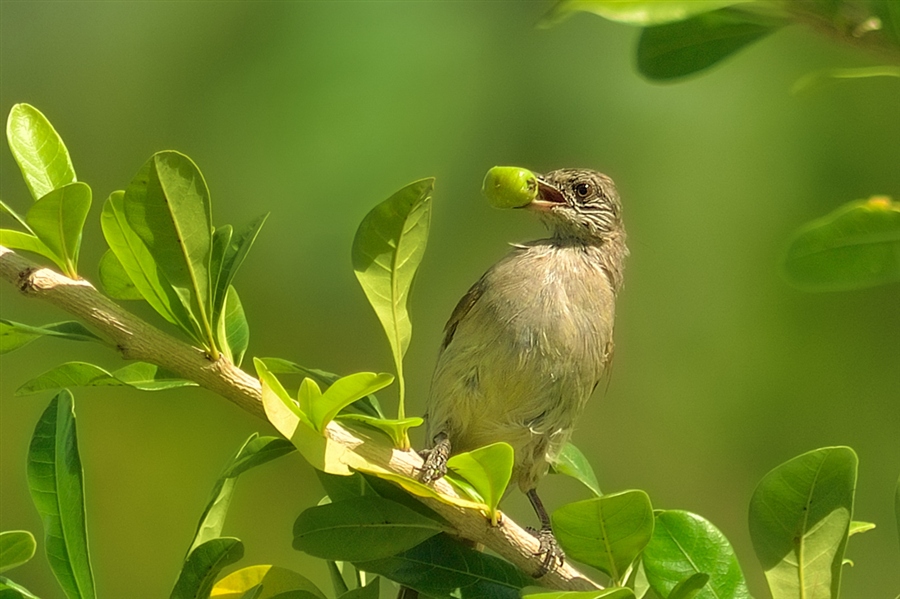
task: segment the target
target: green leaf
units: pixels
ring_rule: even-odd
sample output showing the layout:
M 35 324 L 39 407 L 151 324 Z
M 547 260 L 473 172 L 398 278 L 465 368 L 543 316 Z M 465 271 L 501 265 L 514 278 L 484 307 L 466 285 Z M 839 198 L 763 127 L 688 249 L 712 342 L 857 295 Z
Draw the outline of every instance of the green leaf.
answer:
M 99 279 L 104 291 L 110 298 L 118 300 L 144 300 L 143 296 L 132 281 L 119 260 L 111 250 L 107 250 L 101 258 L 99 265 Z
M 774 599 L 794 599 L 799 596 L 809 599 L 831 599 L 838 596 L 842 565 L 853 508 L 858 459 L 853 450 L 847 447 L 827 447 L 803 454 L 777 467 L 765 476 L 755 490 L 750 503 L 749 528 L 755 552 L 764 570 Z
M 38 597 L 23 587 L 0 575 L 0 599 L 39 599 Z
M 503 560 L 472 549 L 444 534 L 432 537 L 415 547 L 395 556 L 379 560 L 354 563 L 358 569 L 380 575 L 435 599 L 519 599 L 519 590 L 533 584 L 533 579 Z
M 380 578 L 377 577 L 366 585 L 346 592 L 339 597 L 339 599 L 378 599 L 380 594 Z
M 327 565 L 334 590 L 335 596 L 339 597 L 349 590 L 337 562 L 333 560 L 326 560 Z
M 391 384 L 395 378 L 391 375 L 386 373 L 373 373 L 363 372 L 349 375 L 341 378 L 336 381 L 323 393 L 321 397 L 310 406 L 309 417 L 316 431 L 323 431 L 325 427 L 341 410 L 359 399 Z
M 8 117 L 7 128 L 7 137 L 10 149 L 22 173 L 26 184 L 36 201 L 55 189 L 76 182 L 76 177 L 70 156 L 60 136 L 42 113 L 32 106 L 22 103 L 13 106 Z
M 209 599 L 211 591 L 220 572 L 226 567 L 238 561 L 243 557 L 244 549 L 242 542 L 238 538 L 220 537 L 209 540 L 195 548 L 190 554 L 183 566 L 169 599 Z
M 242 599 L 244 594 L 255 587 L 261 587 L 261 592 L 255 599 L 287 599 L 288 596 L 292 599 L 327 599 L 324 595 L 312 581 L 298 573 L 283 567 L 268 565 L 256 565 L 238 570 L 219 580 L 214 586 L 212 595 L 213 599 Z M 284 593 L 293 593 L 288 595 Z
M 850 526 L 848 532 L 848 536 L 854 536 L 852 535 L 863 533 L 872 530 L 876 528 L 876 524 L 868 522 L 856 521 L 851 521 Z
M 472 485 L 482 500 L 489 508 L 492 525 L 498 525 L 499 514 L 497 507 L 505 492 L 511 477 L 514 461 L 514 450 L 508 443 L 499 442 L 468 452 L 460 453 L 453 456 L 448 460 L 447 465 L 449 469 L 461 476 Z
M 797 80 L 791 88 L 791 93 L 796 95 L 824 87 L 831 84 L 846 80 L 880 77 L 900 77 L 900 67 L 885 65 L 881 66 L 852 68 L 842 68 L 828 69 L 811 72 Z
M 633 590 L 629 588 L 618 587 L 618 588 L 599 589 L 592 591 L 562 591 L 522 594 L 523 599 L 635 599 L 635 595 Z
M 293 547 L 319 558 L 343 561 L 365 561 L 390 557 L 417 545 L 426 539 L 443 531 L 445 526 L 393 501 L 373 496 L 366 496 L 310 508 L 301 513 L 295 523 Z
M 699 596 L 699 594 L 707 584 L 710 579 L 710 575 L 703 573 L 696 573 L 676 584 L 666 599 L 693 599 Z M 718 599 L 719 595 L 712 595 Z
M 218 282 L 222 275 L 222 267 L 225 259 L 225 255 L 230 246 L 234 228 L 230 225 L 224 225 L 215 229 L 213 233 L 210 260 L 210 278 L 212 289 L 215 290 L 214 299 L 214 321 L 218 322 L 218 315 L 224 302 L 225 296 L 224 289 L 221 295 L 218 291 Z
M 80 323 L 76 321 L 66 321 L 45 325 L 41 327 L 36 327 L 0 318 L 0 354 L 5 353 L 21 348 L 37 338 L 48 336 L 77 341 L 92 341 L 100 343 L 104 343 L 102 339 L 94 334 Z
M 239 297 L 236 290 L 233 286 L 228 286 L 224 307 L 220 317 L 219 324 L 220 331 L 218 335 L 219 345 L 231 362 L 239 367 L 249 344 L 249 326 Z
M 32 231 L 49 249 L 66 264 L 65 273 L 72 278 L 77 278 L 77 263 L 80 250 L 83 229 L 91 204 L 91 188 L 83 183 L 72 183 L 53 190 L 35 202 L 26 214 L 26 220 Z
M 895 514 L 897 524 L 898 534 L 898 539 L 900 539 L 900 478 L 898 478 L 897 486 L 895 492 L 894 502 Z
M 88 551 L 83 488 L 83 473 L 78 450 L 73 395 L 64 389 L 51 402 L 38 421 L 29 449 L 27 467 L 28 486 L 34 503 L 43 522 L 45 551 L 52 571 L 69 599 L 93 599 L 95 595 L 93 576 Z
M 574 445 L 570 442 L 565 444 L 555 463 L 551 466 L 554 473 L 569 476 L 577 480 L 598 496 L 602 495 L 597 478 L 589 462 L 582 452 Z
M 34 232 L 30 228 L 27 223 L 24 217 L 20 215 L 6 203 L 0 200 L 0 213 L 5 212 L 11 216 L 17 223 L 25 229 L 28 234 L 34 235 Z
M 786 279 L 794 286 L 807 291 L 838 291 L 865 288 L 900 281 L 900 205 L 883 196 L 875 196 L 869 199 L 852 202 L 821 218 L 808 224 L 794 235 L 783 261 L 783 272 Z
M 59 267 L 61 271 L 66 271 L 66 266 L 62 258 L 58 256 L 38 238 L 33 235 L 19 231 L 8 229 L 0 229 L 0 245 L 4 246 L 11 249 L 28 251 L 42 256 L 50 260 Z
M 206 182 L 196 165 L 185 155 L 171 151 L 155 153 L 140 170 L 124 193 L 124 212 L 128 224 L 143 242 L 159 269 L 186 309 L 201 325 L 200 335 L 207 348 L 215 354 L 211 308 L 212 302 L 210 269 L 212 236 L 211 206 Z
M 242 264 L 269 215 L 268 212 L 254 220 L 236 236 L 228 235 L 228 242 L 222 255 L 221 265 L 217 270 L 214 266 L 213 272 L 216 278 L 214 319 L 223 308 L 227 291 L 234 279 L 235 275 Z
M 662 597 L 671 597 L 678 585 L 683 585 L 680 592 L 687 593 L 703 587 L 696 596 L 700 599 L 750 599 L 750 594 L 734 552 L 728 540 L 713 524 L 699 516 L 685 511 L 675 510 L 664 510 L 656 513 L 652 539 L 643 552 L 642 562 L 648 581 L 656 593 Z M 697 574 L 708 575 L 709 581 L 700 583 Z
M 637 67 L 642 74 L 652 80 L 668 80 L 683 77 L 709 68 L 742 48 L 774 32 L 784 24 L 779 20 L 765 19 L 734 11 L 725 9 L 699 15 L 683 21 L 650 27 L 642 30 L 637 49 Z
M 0 532 L 0 572 L 4 572 L 27 562 L 33 557 L 36 549 L 36 544 L 35 539 L 31 532 L 22 530 L 10 531 Z
M 598 15 L 609 20 L 639 26 L 646 26 L 681 21 L 693 16 L 743 2 L 748 0 L 664 0 L 559 0 L 544 20 L 544 24 L 554 24 L 576 12 L 586 12 Z
M 408 433 L 409 429 L 421 426 L 424 422 L 423 418 L 417 417 L 406 418 L 402 420 L 378 418 L 361 414 L 340 414 L 335 418 L 342 421 L 359 422 L 382 432 L 386 434 L 391 440 L 394 447 L 400 448 L 404 440 L 408 438 Z
M 408 312 L 409 293 L 414 276 L 425 251 L 431 219 L 431 202 L 434 180 L 430 178 L 415 182 L 403 188 L 370 211 L 360 224 L 355 236 L 352 249 L 352 260 L 355 274 L 386 332 L 392 351 L 398 378 L 400 399 L 397 419 L 405 419 L 405 385 L 402 362 L 411 338 L 412 327 Z
M 569 557 L 595 567 L 609 575 L 614 581 L 623 582 L 628 568 L 650 541 L 654 526 L 652 506 L 646 493 L 639 490 L 632 490 L 568 504 L 555 511 L 551 518 L 554 532 L 558 541 Z
M 155 365 L 143 362 L 134 362 L 118 370 L 111 372 L 93 364 L 75 361 L 62 364 L 26 382 L 17 389 L 16 394 L 20 396 L 37 393 L 44 391 L 76 387 L 117 386 L 128 386 L 144 391 L 155 391 L 198 385 L 194 382 L 176 377 Z

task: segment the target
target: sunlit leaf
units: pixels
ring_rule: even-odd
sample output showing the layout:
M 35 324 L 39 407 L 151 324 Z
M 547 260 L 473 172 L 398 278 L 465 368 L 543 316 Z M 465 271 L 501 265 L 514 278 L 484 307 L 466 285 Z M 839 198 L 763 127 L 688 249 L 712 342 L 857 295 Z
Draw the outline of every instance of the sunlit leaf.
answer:
M 792 94 L 798 94 L 818 89 L 837 82 L 849 80 L 882 77 L 900 77 L 900 67 L 885 65 L 884 66 L 828 69 L 811 72 L 797 80 L 791 88 Z
M 0 318 L 0 354 L 5 353 L 21 348 L 37 338 L 46 336 L 78 341 L 92 341 L 100 343 L 104 343 L 102 339 L 98 337 L 77 321 L 67 321 L 45 325 L 41 327 L 36 327 Z
M 576 12 L 586 12 L 598 15 L 609 20 L 639 26 L 647 26 L 682 21 L 692 16 L 743 2 L 749 0 L 664 0 L 560 0 L 543 21 L 544 25 L 554 24 Z
M 16 212 L 13 208 L 4 202 L 5 201 L 0 200 L 0 213 L 6 213 L 10 215 L 18 224 L 26 230 L 26 232 L 33 235 L 33 231 L 31 231 L 24 217 Z
M 695 573 L 676 584 L 669 594 L 667 599 L 693 599 L 701 596 L 700 593 L 709 582 L 710 576 L 704 573 Z M 722 595 L 711 595 L 717 599 Z
M 153 364 L 142 362 L 135 362 L 115 371 L 111 372 L 93 364 L 82 362 L 68 362 L 53 368 L 21 385 L 16 391 L 16 395 L 27 395 L 49 390 L 79 387 L 114 386 L 128 386 L 145 391 L 154 391 L 191 386 L 198 386 L 195 382 L 179 378 Z
M 268 565 L 257 565 L 238 570 L 224 577 L 215 584 L 210 595 L 210 599 L 242 599 L 244 593 L 258 585 L 263 588 L 256 599 L 282 599 L 282 594 L 292 592 L 291 599 L 327 599 L 324 595 L 312 581 L 298 573 L 283 567 Z
M 665 510 L 656 513 L 652 539 L 643 552 L 642 562 L 649 584 L 660 597 L 670 597 L 677 586 L 682 585 L 680 593 L 689 593 L 697 590 L 696 599 L 751 599 L 739 564 L 729 541 L 713 524 L 699 516 L 685 511 Z M 709 576 L 702 583 L 697 575 Z
M 848 536 L 851 536 L 862 533 L 872 530 L 876 528 L 876 524 L 868 522 L 856 521 L 851 521 L 848 532 Z
M 644 76 L 654 80 L 668 80 L 686 76 L 708 68 L 748 45 L 774 32 L 784 24 L 781 20 L 765 19 L 726 9 L 713 12 L 707 12 L 682 21 L 645 28 L 642 32 L 637 46 L 637 68 Z
M 55 189 L 76 182 L 76 177 L 70 156 L 62 139 L 44 115 L 31 105 L 21 103 L 13 106 L 8 117 L 7 128 L 7 137 L 10 149 L 22 173 L 26 184 L 35 200 L 39 199 Z
M 374 373 L 363 372 L 349 375 L 341 378 L 334 382 L 310 408 L 309 417 L 315 429 L 321 431 L 344 408 L 357 400 L 391 384 L 394 379 L 393 375 L 382 373 L 378 374 Z
M 101 258 L 99 265 L 99 279 L 104 291 L 109 297 L 119 300 L 144 300 L 143 296 L 132 281 L 119 260 L 111 250 L 107 250 Z
M 37 596 L 33 594 L 25 588 L 2 576 L 0 576 L 0 599 L 39 599 Z
M 295 522 L 293 547 L 319 558 L 343 561 L 365 561 L 389 557 L 413 547 L 444 530 L 444 525 L 428 518 L 398 503 L 378 497 L 365 496 L 306 509 Z
M 852 202 L 805 226 L 793 237 L 784 259 L 783 270 L 786 279 L 793 285 L 806 291 L 837 291 L 863 288 L 900 281 L 900 205 L 883 196 L 876 196 L 869 199 Z
M 616 588 L 599 589 L 592 591 L 564 591 L 533 593 L 522 594 L 523 599 L 635 599 L 635 595 L 632 589 L 620 587 Z
M 243 543 L 239 539 L 230 537 L 218 537 L 207 541 L 192 550 L 184 564 L 169 599 L 208 599 L 217 577 L 224 568 L 238 561 L 243 557 L 244 551 Z
M 32 499 L 42 520 L 44 531 L 44 546 L 51 569 L 69 599 L 92 599 L 96 596 L 88 549 L 84 502 L 83 475 L 78 448 L 73 395 L 64 389 L 50 403 L 37 423 L 28 453 L 27 472 L 28 484 Z
M 406 418 L 402 420 L 378 418 L 360 414 L 338 414 L 337 419 L 343 421 L 359 422 L 376 429 L 386 434 L 391 440 L 394 447 L 401 448 L 404 439 L 408 438 L 408 433 L 409 429 L 421 426 L 424 422 L 423 418 L 417 417 Z
M 402 361 L 410 341 L 412 328 L 408 310 L 409 293 L 414 276 L 424 254 L 431 220 L 431 201 L 434 179 L 424 179 L 406 186 L 370 211 L 360 224 L 355 236 L 352 249 L 352 260 L 355 273 L 370 303 L 374 309 L 388 337 L 397 371 L 400 397 L 398 419 L 405 419 L 405 386 Z
M 36 542 L 34 537 L 31 532 L 22 530 L 0 532 L 0 572 L 4 572 L 27 562 L 33 557 L 36 549 Z
M 42 256 L 52 261 L 61 271 L 65 272 L 66 266 L 62 257 L 58 256 L 45 244 L 35 236 L 28 233 L 9 229 L 0 229 L 0 245 L 4 246 L 10 249 L 28 251 Z
M 602 495 L 597 478 L 589 462 L 582 452 L 573 443 L 566 443 L 556 461 L 552 466 L 552 471 L 556 473 L 565 475 L 576 479 L 598 496 Z
M 654 525 L 652 506 L 646 493 L 639 490 L 632 490 L 568 504 L 556 510 L 551 517 L 554 532 L 558 541 L 569 557 L 595 567 L 611 576 L 613 580 L 622 582 L 628 568 L 649 542 L 653 533 Z
M 853 450 L 847 447 L 827 447 L 803 454 L 777 467 L 765 476 L 754 491 L 750 505 L 749 527 L 754 549 L 766 575 L 773 599 L 794 599 L 799 596 L 809 599 L 831 599 L 838 596 L 842 565 L 853 508 L 858 459 Z
M 227 292 L 223 310 L 219 321 L 220 333 L 218 334 L 219 344 L 234 365 L 240 366 L 249 343 L 249 326 L 239 297 L 236 290 L 233 286 L 229 286 Z
M 499 442 L 468 452 L 458 453 L 450 458 L 447 463 L 448 468 L 462 477 L 472 485 L 488 507 L 493 526 L 498 524 L 498 514 L 497 507 L 505 492 L 511 477 L 514 461 L 514 452 L 512 446 L 503 442 Z
M 77 275 L 77 263 L 80 250 L 83 229 L 91 204 L 91 188 L 83 183 L 72 183 L 53 190 L 35 202 L 28 211 L 25 218 L 32 231 L 54 254 L 62 259 L 66 266 L 65 273 L 74 279 Z
M 215 304 L 213 318 L 217 318 L 219 313 L 223 308 L 225 296 L 230 285 L 256 239 L 269 214 L 268 213 L 257 218 L 236 235 L 228 235 L 228 242 L 223 253 L 220 267 L 212 271 L 216 277 L 214 290 L 215 296 Z

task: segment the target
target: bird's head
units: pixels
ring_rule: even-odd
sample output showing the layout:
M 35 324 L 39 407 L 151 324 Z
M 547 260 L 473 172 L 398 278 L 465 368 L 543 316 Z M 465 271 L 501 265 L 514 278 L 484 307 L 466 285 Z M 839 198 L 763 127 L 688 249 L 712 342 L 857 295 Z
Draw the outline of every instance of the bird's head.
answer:
M 621 214 L 622 210 L 619 195 L 611 178 L 599 172 L 587 169 L 559 169 L 538 177 L 538 196 L 524 207 L 538 212 L 555 237 L 575 239 L 589 243 L 601 243 L 612 238 L 624 236 Z

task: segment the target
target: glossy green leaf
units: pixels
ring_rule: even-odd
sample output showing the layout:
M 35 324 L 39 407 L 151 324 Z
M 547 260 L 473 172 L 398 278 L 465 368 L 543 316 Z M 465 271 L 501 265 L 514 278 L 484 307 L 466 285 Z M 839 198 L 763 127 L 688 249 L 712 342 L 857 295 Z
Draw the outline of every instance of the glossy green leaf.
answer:
M 319 558 L 343 561 L 364 561 L 389 557 L 413 547 L 444 530 L 445 526 L 393 501 L 371 495 L 310 508 L 301 513 L 295 523 L 293 547 Z
M 220 312 L 225 297 L 224 288 L 221 294 L 218 291 L 218 282 L 222 275 L 222 267 L 225 260 L 225 256 L 229 249 L 233 233 L 233 227 L 230 225 L 224 225 L 215 229 L 212 236 L 212 241 L 210 259 L 210 280 L 212 289 L 215 290 L 214 299 L 214 321 L 218 322 L 218 312 Z
M 77 341 L 89 341 L 104 343 L 102 339 L 94 334 L 80 323 L 76 321 L 65 321 L 37 327 L 0 318 L 0 354 L 5 353 L 21 348 L 36 339 L 45 336 Z
M 652 539 L 643 552 L 642 562 L 649 584 L 660 597 L 669 597 L 679 584 L 684 584 L 681 592 L 688 593 L 694 588 L 704 587 L 695 596 L 699 599 L 751 599 L 739 564 L 729 541 L 713 524 L 699 516 L 685 511 L 675 510 L 665 510 L 656 513 Z M 708 582 L 700 583 L 696 577 L 691 583 L 686 582 L 699 574 L 710 576 Z
M 533 593 L 523 594 L 523 599 L 635 599 L 635 594 L 631 588 L 618 587 L 618 588 L 599 589 L 592 591 L 561 591 L 541 593 Z
M 341 569 L 336 561 L 332 560 L 328 560 L 326 561 L 333 587 L 335 596 L 339 597 L 348 591 L 349 589 L 343 577 Z
M 435 599 L 519 599 L 519 590 L 533 584 L 533 579 L 505 561 L 468 547 L 444 533 L 430 538 L 413 548 L 395 556 L 379 560 L 355 563 L 356 567 L 364 571 L 378 574 Z
M 700 593 L 710 580 L 710 575 L 703 573 L 696 573 L 676 584 L 666 599 L 693 599 L 700 596 Z M 712 595 L 718 599 L 719 595 Z
M 785 277 L 793 285 L 806 291 L 837 291 L 863 288 L 900 281 L 900 204 L 882 196 L 876 196 L 869 199 L 852 202 L 802 228 L 793 238 L 784 259 L 783 270 Z
M 169 599 L 208 599 L 219 573 L 226 567 L 238 561 L 243 557 L 244 549 L 242 542 L 238 538 L 224 537 L 218 537 L 207 541 L 193 549 L 184 564 Z
M 214 346 L 211 316 L 212 296 L 210 273 L 212 235 L 211 206 L 206 182 L 194 162 L 185 155 L 172 151 L 163 151 L 152 156 L 140 170 L 126 189 L 124 199 L 124 213 L 129 226 L 143 242 L 158 267 L 188 312 L 192 313 L 201 326 L 202 339 L 209 350 Z
M 62 139 L 47 119 L 39 110 L 27 104 L 21 103 L 13 106 L 8 117 L 7 128 L 7 137 L 10 149 L 22 173 L 26 184 L 36 201 L 55 189 L 76 182 L 76 177 L 70 156 Z
M 78 449 L 73 395 L 64 389 L 51 402 L 38 421 L 29 448 L 27 467 L 28 484 L 32 499 L 43 522 L 45 551 L 52 571 L 69 599 L 94 599 L 95 590 L 88 549 L 84 504 L 83 475 Z
M 366 585 L 348 591 L 340 596 L 339 599 L 379 599 L 380 591 L 380 578 L 377 577 Z
M 33 232 L 54 254 L 62 259 L 66 266 L 65 273 L 72 278 L 77 278 L 77 263 L 80 250 L 83 229 L 91 204 L 92 195 L 90 187 L 83 183 L 72 183 L 53 190 L 35 202 L 26 214 L 26 221 Z
M 556 461 L 552 466 L 552 472 L 572 477 L 583 484 L 597 496 L 602 495 L 597 478 L 590 463 L 581 451 L 573 443 L 566 443 Z
M 514 452 L 512 446 L 503 442 L 498 442 L 469 452 L 465 452 L 454 455 L 447 461 L 447 466 L 450 470 L 463 477 L 468 483 L 472 485 L 480 497 L 488 507 L 493 526 L 498 524 L 498 516 L 497 507 L 505 492 L 511 477 L 514 461 Z
M 852 535 L 863 533 L 872 530 L 876 528 L 876 524 L 868 522 L 856 521 L 851 521 L 850 526 L 848 532 L 848 536 L 854 536 Z
M 31 532 L 22 530 L 0 532 L 0 572 L 4 572 L 27 562 L 33 557 L 36 549 L 36 542 L 34 537 Z
M 144 300 L 143 296 L 132 281 L 119 260 L 111 250 L 107 250 L 101 258 L 99 265 L 99 280 L 105 293 L 112 299 L 121 300 Z
M 145 391 L 156 391 L 191 386 L 198 386 L 195 382 L 179 378 L 153 364 L 142 362 L 135 362 L 115 371 L 111 372 L 89 363 L 81 362 L 66 362 L 26 382 L 17 389 L 16 395 L 27 395 L 49 390 L 56 390 L 77 387 L 118 386 L 128 386 Z
M 39 599 L 37 596 L 33 594 L 25 588 L 2 576 L 0 576 L 0 599 Z
M 309 377 L 321 386 L 328 387 L 341 377 L 336 374 L 318 369 L 308 368 L 281 358 L 261 358 L 261 360 L 273 374 L 299 374 L 305 377 Z M 363 414 L 379 418 L 386 418 L 381 408 L 380 403 L 375 395 L 370 394 L 348 406 L 348 409 L 354 409 Z
M 341 378 L 336 381 L 323 393 L 321 397 L 310 406 L 309 417 L 316 430 L 321 431 L 343 409 L 354 402 L 391 384 L 395 378 L 391 375 L 386 373 L 373 373 L 363 372 L 349 375 Z
M 434 179 L 429 178 L 415 182 L 403 188 L 370 211 L 360 224 L 353 241 L 352 260 L 355 273 L 370 303 L 374 309 L 388 337 L 397 371 L 400 397 L 398 419 L 405 419 L 405 386 L 402 362 L 411 338 L 412 327 L 408 311 L 409 294 L 414 276 L 424 254 L 429 233 Z
M 709 68 L 742 48 L 774 32 L 783 25 L 781 21 L 756 17 L 727 9 L 697 15 L 687 20 L 645 28 L 642 32 L 637 46 L 637 68 L 644 76 L 654 80 L 668 80 L 683 77 Z
M 402 447 L 404 440 L 408 438 L 408 432 L 411 428 L 415 428 L 424 424 L 424 420 L 419 417 L 412 417 L 401 420 L 377 418 L 361 414 L 339 414 L 336 418 L 342 421 L 359 422 L 382 432 L 390 438 L 393 446 L 398 448 Z
M 545 25 L 556 23 L 576 12 L 586 12 L 595 14 L 609 20 L 637 26 L 646 26 L 681 21 L 693 16 L 743 2 L 749 0 L 664 0 L 559 0 L 544 20 Z
M 554 533 L 561 546 L 569 557 L 595 567 L 609 575 L 615 581 L 624 582 L 626 571 L 651 539 L 654 527 L 653 512 L 649 497 L 644 491 L 632 490 L 568 504 L 556 510 L 551 517 Z
M 0 213 L 6 213 L 10 215 L 19 225 L 25 229 L 27 233 L 34 235 L 34 232 L 30 228 L 27 223 L 24 217 L 16 212 L 13 208 L 1 200 L 0 201 Z
M 749 528 L 754 548 L 768 580 L 773 599 L 794 599 L 799 596 L 809 599 L 831 599 L 838 596 L 842 565 L 853 509 L 858 459 L 853 450 L 847 447 L 827 447 L 803 454 L 777 467 L 765 476 L 755 490 L 750 503 Z
M 219 344 L 230 361 L 239 367 L 249 344 L 249 326 L 239 297 L 236 290 L 233 286 L 229 286 L 219 323 L 220 331 L 218 335 Z
M 372 496 L 379 497 L 399 503 L 427 518 L 442 523 L 448 527 L 450 526 L 442 517 L 419 501 L 401 487 L 376 476 L 357 472 L 349 476 L 339 476 L 330 474 L 317 470 L 316 473 L 331 501 L 335 503 L 364 496 Z
M 197 341 L 201 335 L 199 325 L 189 312 L 185 309 L 174 290 L 167 282 L 146 245 L 132 229 L 125 217 L 124 198 L 126 192 L 118 191 L 112 193 L 105 203 L 101 213 L 101 227 L 111 251 L 115 254 L 129 278 L 143 298 L 150 304 L 153 309 L 169 322 L 178 326 Z
M 900 67 L 885 65 L 883 66 L 827 69 L 811 72 L 797 80 L 791 88 L 792 94 L 799 94 L 819 89 L 828 85 L 843 81 L 858 79 L 863 79 L 879 77 L 900 77 Z
M 34 235 L 16 230 L 6 229 L 0 229 L 0 245 L 10 249 L 28 251 L 42 256 L 52 261 L 61 271 L 65 272 L 66 268 L 64 260 L 53 252 L 50 248 Z
M 256 565 L 238 570 L 224 577 L 216 583 L 210 595 L 210 599 L 243 599 L 244 593 L 260 585 L 261 591 L 255 599 L 289 599 L 284 593 L 295 593 L 288 596 L 292 599 L 326 599 L 325 595 L 321 592 L 315 584 L 303 575 L 283 567 L 268 565 Z
M 214 312 L 214 318 L 218 317 L 218 313 L 222 310 L 227 290 L 232 283 L 239 268 L 243 263 L 247 255 L 269 215 L 268 213 L 257 218 L 235 236 L 228 235 L 228 242 L 223 253 L 220 267 L 212 271 L 216 275 L 215 294 L 216 301 Z

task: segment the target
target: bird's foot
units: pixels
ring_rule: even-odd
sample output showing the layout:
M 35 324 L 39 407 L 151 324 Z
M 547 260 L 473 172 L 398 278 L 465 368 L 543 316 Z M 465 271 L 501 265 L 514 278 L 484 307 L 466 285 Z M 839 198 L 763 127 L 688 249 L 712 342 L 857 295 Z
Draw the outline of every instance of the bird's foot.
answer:
M 421 469 L 419 478 L 422 483 L 429 484 L 443 477 L 447 471 L 447 462 L 449 458 L 451 449 L 449 440 L 445 437 L 437 440 L 433 448 L 424 450 L 419 453 L 425 461 Z
M 540 578 L 564 564 L 565 560 L 565 554 L 555 538 L 551 528 L 547 527 L 542 527 L 539 531 L 529 527 L 526 529 L 535 536 L 539 541 L 539 548 L 533 555 L 541 558 L 540 568 L 533 575 L 534 578 Z

